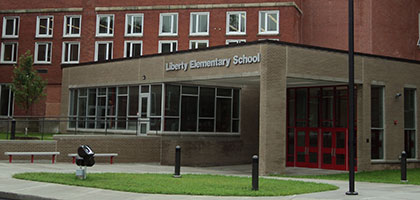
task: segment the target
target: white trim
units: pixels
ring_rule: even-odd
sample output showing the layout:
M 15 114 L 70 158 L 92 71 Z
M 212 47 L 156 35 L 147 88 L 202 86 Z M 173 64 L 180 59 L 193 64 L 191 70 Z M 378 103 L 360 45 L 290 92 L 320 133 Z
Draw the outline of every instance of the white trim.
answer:
M 96 41 L 95 44 L 95 54 L 94 61 L 98 61 L 98 52 L 99 44 L 106 44 L 106 55 L 105 60 L 108 61 L 106 60 L 111 60 L 113 57 L 113 41 Z M 112 45 L 111 50 L 111 55 L 107 54 L 109 53 L 109 47 L 110 49 L 109 45 L 111 44 Z M 111 56 L 110 58 L 108 57 Z
M 4 16 L 3 19 L 3 25 L 2 34 L 2 38 L 18 38 L 19 34 L 20 18 L 19 16 Z M 12 19 L 13 19 L 13 35 L 6 35 L 6 21 Z M 17 18 L 17 27 L 15 26 L 16 22 L 15 22 Z
M 71 42 L 63 42 L 62 49 L 62 63 L 65 64 L 76 64 L 80 62 L 80 42 L 73 41 Z M 70 52 L 71 52 L 70 50 L 72 45 L 77 45 L 78 47 L 78 57 L 77 61 L 70 61 Z M 66 51 L 65 47 L 67 43 L 68 45 L 69 43 L 69 46 L 67 50 L 68 57 L 69 61 L 65 61 L 65 55 L 64 55 Z
M 208 12 L 191 12 L 190 15 L 190 35 L 193 36 L 208 36 L 209 34 L 210 13 Z M 206 32 L 198 32 L 200 26 L 200 19 L 199 21 L 200 16 L 206 16 L 207 18 L 207 23 Z M 195 27 L 196 25 L 196 29 L 194 31 L 193 29 L 193 18 L 195 18 L 196 22 Z
M 234 43 L 239 44 L 240 43 L 244 43 L 247 41 L 244 39 L 227 39 L 225 44 L 228 45 L 230 44 L 228 43 Z
M 34 63 L 37 64 L 51 64 L 52 56 L 52 42 L 35 42 L 34 60 Z M 46 45 L 46 49 L 45 56 L 46 60 L 42 61 L 39 61 L 38 58 L 39 45 Z M 48 62 L 48 49 L 49 51 L 50 57 Z
M 262 10 L 264 11 L 259 11 L 258 26 L 258 33 L 263 35 L 278 34 L 279 34 L 279 11 L 277 10 Z M 277 21 L 276 27 L 276 31 L 265 31 L 267 30 L 262 31 L 262 29 L 261 18 L 263 14 L 267 16 L 269 14 L 276 14 L 276 19 L 273 19 Z M 269 18 L 265 17 L 265 28 L 267 25 L 268 19 Z
M 54 20 L 54 16 L 49 15 L 47 16 L 37 16 L 36 27 L 36 37 L 39 38 L 52 38 L 53 36 Z M 47 19 L 47 22 L 46 33 L 44 34 L 39 33 L 40 29 L 40 20 L 42 19 Z M 49 34 L 49 30 L 51 29 L 51 34 Z M 49 26 L 51 25 L 52 27 Z
M 164 44 L 170 44 L 171 51 L 169 52 L 174 52 L 178 50 L 178 41 L 176 40 L 160 40 L 159 42 L 158 49 L 158 53 L 162 53 L 162 50 L 161 45 Z M 175 42 L 176 46 L 175 50 L 173 49 L 173 45 Z
M 143 36 L 144 24 L 144 14 L 142 13 L 127 13 L 125 16 L 125 24 L 124 31 L 125 35 L 123 36 L 130 37 L 139 37 Z M 128 23 L 129 16 L 130 18 L 137 17 L 141 17 L 141 33 L 131 33 L 127 33 Z M 134 29 L 132 25 L 132 29 L 131 32 L 133 32 Z
M 246 35 L 246 11 L 231 11 L 226 13 L 226 35 Z M 238 26 L 239 30 L 235 32 L 236 31 L 229 31 L 230 23 L 230 15 L 238 15 L 239 17 Z M 242 24 L 242 22 L 241 17 L 244 16 L 245 18 L 244 24 Z M 244 32 L 241 32 L 241 28 L 244 27 Z
M 0 62 L 2 63 L 9 64 L 13 64 L 17 63 L 18 53 L 18 42 L 2 42 L 1 47 L 1 57 Z M 5 45 L 13 45 L 12 48 L 12 61 L 5 61 L 4 58 L 5 49 Z M 14 55 L 14 52 L 16 52 L 16 55 Z
M 189 43 L 189 49 L 194 49 L 198 49 L 198 43 L 206 43 L 206 47 L 209 47 L 209 40 L 190 40 Z M 192 43 L 195 42 L 196 46 L 193 48 L 192 47 Z
M 97 14 L 96 17 L 96 37 L 113 37 L 115 30 L 114 32 L 115 22 L 115 15 L 113 14 Z M 107 33 L 99 33 L 100 18 L 103 18 L 101 17 L 106 17 L 107 19 Z M 111 24 L 111 20 L 109 19 L 112 19 L 112 26 Z M 112 33 L 109 33 L 110 32 Z
M 69 37 L 67 38 L 74 37 L 80 37 L 81 33 L 82 23 L 82 16 L 80 15 L 65 15 L 63 19 L 64 19 L 63 22 L 63 37 Z M 72 19 L 75 18 L 79 18 L 79 33 L 77 34 L 70 34 L 72 33 L 66 34 L 67 27 L 66 29 L 67 22 L 67 18 L 70 18 L 70 23 L 69 23 L 71 27 L 75 26 L 72 24 Z M 71 32 L 71 31 L 72 30 L 68 31 Z
M 133 57 L 133 44 L 140 44 L 141 46 L 140 51 L 140 55 L 138 56 L 142 56 L 143 54 L 143 42 L 140 40 L 128 40 L 124 42 L 124 57 Z M 127 53 L 128 43 L 130 46 L 129 45 L 130 50 L 130 54 L 132 55 L 127 55 Z
M 159 28 L 159 36 L 177 36 L 178 34 L 178 29 L 179 25 L 178 21 L 179 17 L 178 18 L 178 13 L 160 13 Z M 171 29 L 170 33 L 164 33 L 162 32 L 163 24 L 163 17 L 165 17 L 166 16 L 170 16 L 171 18 Z M 176 28 L 174 31 L 174 26 L 173 28 L 174 23 L 176 23 Z M 174 18 L 176 15 L 176 20 L 174 20 Z

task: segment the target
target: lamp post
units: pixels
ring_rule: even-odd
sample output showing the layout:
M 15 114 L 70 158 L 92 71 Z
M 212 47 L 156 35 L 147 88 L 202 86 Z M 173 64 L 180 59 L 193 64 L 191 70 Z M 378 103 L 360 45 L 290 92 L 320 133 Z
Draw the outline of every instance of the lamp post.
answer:
M 354 125 L 354 70 L 354 4 L 353 0 L 349 0 L 349 18 L 348 16 L 349 22 L 348 21 L 349 28 L 348 26 L 349 51 L 348 49 L 349 55 L 348 60 L 349 64 L 348 68 L 349 68 L 349 122 L 349 141 L 348 139 L 349 151 L 348 161 L 349 167 L 349 191 L 345 195 L 359 195 L 356 191 L 355 193 L 354 180 Z

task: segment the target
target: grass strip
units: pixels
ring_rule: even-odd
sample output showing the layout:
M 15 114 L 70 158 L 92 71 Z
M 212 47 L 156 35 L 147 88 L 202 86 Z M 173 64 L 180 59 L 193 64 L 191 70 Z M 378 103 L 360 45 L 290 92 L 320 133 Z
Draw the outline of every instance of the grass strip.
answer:
M 407 178 L 408 182 L 401 182 L 401 170 L 384 170 L 364 172 L 357 172 L 355 175 L 355 181 L 364 182 L 382 183 L 403 184 L 407 184 L 420 185 L 420 168 L 416 169 L 407 169 Z M 287 177 L 302 178 L 315 179 L 338 180 L 348 180 L 350 176 L 346 173 L 340 173 L 342 174 L 322 175 L 308 175 L 298 176 L 272 175 L 275 176 Z
M 26 135 L 23 133 L 15 133 L 15 137 L 16 137 L 24 139 L 28 137 L 32 138 L 30 139 L 34 139 L 38 138 L 40 141 L 42 138 L 42 133 L 29 133 Z M 0 139 L 2 140 L 6 140 L 10 139 L 11 135 L 10 131 L 7 135 L 5 132 L 0 132 Z M 44 133 L 43 136 L 43 140 L 52 140 L 54 134 L 52 133 Z
M 200 195 L 223 196 L 282 196 L 325 191 L 338 189 L 338 187 L 328 184 L 314 183 L 298 181 L 268 179 L 260 178 L 259 191 L 252 191 L 251 178 L 245 177 L 241 177 L 214 175 L 198 175 L 188 174 L 182 175 L 182 178 L 174 178 L 169 174 L 142 174 L 120 173 L 89 173 L 86 180 L 81 180 L 75 177 L 75 174 L 57 173 L 23 173 L 12 176 L 15 178 L 27 180 L 63 184 L 68 185 L 89 187 L 130 192 L 142 193 L 165 194 Z

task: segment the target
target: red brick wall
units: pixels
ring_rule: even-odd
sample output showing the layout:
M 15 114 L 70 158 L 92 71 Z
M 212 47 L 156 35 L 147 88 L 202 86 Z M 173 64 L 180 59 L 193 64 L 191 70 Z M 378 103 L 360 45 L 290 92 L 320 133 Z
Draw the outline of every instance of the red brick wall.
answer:
M 49 81 L 46 92 L 48 97 L 32 108 L 31 115 L 59 115 L 59 105 L 60 101 L 62 45 L 63 41 L 80 41 L 80 62 L 90 62 L 94 60 L 95 48 L 95 41 L 113 41 L 113 58 L 122 58 L 124 54 L 124 40 L 143 40 L 143 54 L 154 54 L 158 52 L 158 40 L 178 40 L 178 50 L 184 50 L 189 49 L 189 40 L 209 40 L 209 46 L 225 45 L 226 39 L 246 39 L 246 41 L 254 41 L 260 39 L 268 38 L 297 43 L 301 43 L 301 14 L 293 7 L 283 7 L 215 9 L 171 10 L 118 11 L 102 12 L 96 12 L 95 7 L 113 7 L 156 5 L 177 5 L 231 3 L 260 3 L 260 1 L 252 0 L 209 0 L 205 1 L 197 0 L 170 1 L 166 0 L 155 0 L 137 1 L 133 0 L 121 1 L 83 1 L 79 0 L 71 1 L 16 0 L 2 0 L 0 4 L 0 10 L 21 9 L 66 8 L 83 8 L 83 12 L 69 12 L 10 14 L 0 14 L 0 27 L 3 27 L 3 16 L 20 16 L 20 30 L 18 39 L 8 39 L 0 38 L 0 41 L 19 41 L 18 56 L 23 55 L 28 49 L 33 53 L 35 49 L 35 41 L 49 41 L 53 42 L 52 53 L 52 63 L 47 65 L 35 65 L 35 69 L 47 69 L 49 73 L 40 75 Z M 280 10 L 280 35 L 262 36 L 258 35 L 258 14 L 259 10 Z M 243 36 L 226 36 L 226 11 L 247 11 L 247 34 Z M 190 18 L 190 12 L 199 12 L 201 11 L 210 12 L 210 35 L 198 37 L 189 36 Z M 158 37 L 159 27 L 159 14 L 165 12 L 179 12 L 178 29 L 178 37 Z M 143 37 L 124 37 L 125 13 L 144 13 L 144 30 Z M 63 38 L 63 16 L 72 14 L 82 16 L 81 38 Z M 96 36 L 96 14 L 115 14 L 114 36 L 98 38 Z M 35 38 L 36 18 L 42 15 L 50 15 L 54 16 L 53 38 Z M 10 83 L 11 79 L 13 66 L 1 64 L 0 69 L 0 83 Z M 266 2 L 295 2 L 301 7 L 301 0 L 294 1 L 282 0 L 267 0 Z M 26 114 L 15 107 L 15 115 L 23 115 Z

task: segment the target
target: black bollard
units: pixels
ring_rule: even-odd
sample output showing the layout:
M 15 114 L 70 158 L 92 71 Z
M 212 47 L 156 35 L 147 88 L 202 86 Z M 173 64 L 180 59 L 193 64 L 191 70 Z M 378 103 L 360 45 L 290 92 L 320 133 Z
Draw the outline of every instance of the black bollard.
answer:
M 15 139 L 16 125 L 16 120 L 14 119 L 12 119 L 11 124 L 11 134 L 10 139 L 13 140 Z
M 252 190 L 256 191 L 259 190 L 259 171 L 258 167 L 259 163 L 259 159 L 257 155 L 254 155 L 252 158 Z
M 407 182 L 407 155 L 405 151 L 402 151 L 401 156 L 401 182 Z
M 175 178 L 179 178 L 181 177 L 180 173 L 181 161 L 181 148 L 178 144 L 176 147 L 175 158 L 175 173 L 173 177 Z

